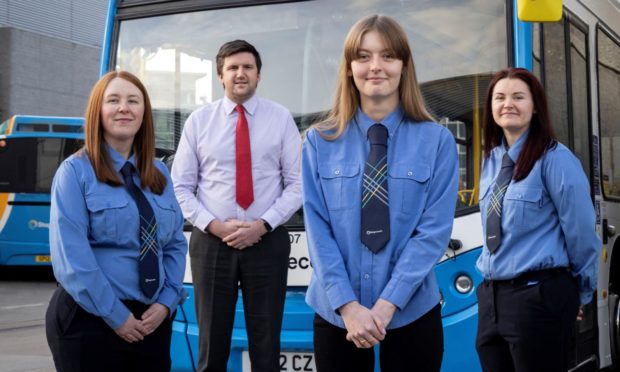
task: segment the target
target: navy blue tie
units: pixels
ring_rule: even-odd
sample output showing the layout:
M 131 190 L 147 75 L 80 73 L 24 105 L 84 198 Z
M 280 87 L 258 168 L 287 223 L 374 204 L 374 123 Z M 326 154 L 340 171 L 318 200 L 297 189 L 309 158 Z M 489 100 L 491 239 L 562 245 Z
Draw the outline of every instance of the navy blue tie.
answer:
M 137 206 L 140 217 L 140 229 L 139 236 L 141 244 L 139 262 L 139 272 L 140 288 L 146 297 L 151 298 L 157 290 L 159 286 L 159 274 L 158 253 L 159 249 L 157 239 L 157 223 L 151 206 L 142 192 L 135 184 L 133 180 L 134 166 L 127 161 L 121 170 L 124 179 L 126 188 L 132 196 Z
M 363 186 L 362 203 L 361 240 L 364 245 L 374 253 L 379 252 L 386 244 L 390 239 L 390 230 L 388 188 L 387 169 L 388 171 L 387 158 L 387 150 L 388 130 L 383 124 L 373 124 L 368 131 L 368 137 L 370 144 L 370 150 L 365 167 L 363 179 Z
M 514 166 L 514 163 L 507 153 L 503 156 L 501 169 L 496 179 L 494 187 L 488 203 L 487 214 L 486 239 L 487 247 L 491 253 L 494 253 L 498 248 L 501 243 L 502 235 L 501 221 L 504 196 L 512 178 Z

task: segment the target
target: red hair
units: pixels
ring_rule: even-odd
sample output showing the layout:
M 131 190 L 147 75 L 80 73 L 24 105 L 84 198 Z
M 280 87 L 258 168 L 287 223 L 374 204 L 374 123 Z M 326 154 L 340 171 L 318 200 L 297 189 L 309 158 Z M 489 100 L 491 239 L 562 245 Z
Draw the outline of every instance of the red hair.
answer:
M 114 186 L 119 186 L 123 185 L 112 165 L 111 159 L 101 144 L 104 142 L 101 111 L 105 91 L 110 82 L 116 78 L 121 78 L 135 85 L 143 94 L 145 109 L 142 123 L 133 141 L 133 151 L 135 155 L 137 168 L 140 175 L 142 188 L 150 187 L 153 193 L 160 195 L 166 186 L 166 178 L 155 166 L 153 161 L 155 154 L 155 140 L 152 110 L 149 97 L 145 87 L 137 77 L 127 71 L 111 71 L 102 77 L 93 87 L 86 107 L 84 132 L 85 136 L 85 148 L 98 180 Z
M 496 73 L 490 81 L 486 98 L 482 125 L 484 144 L 484 154 L 487 159 L 493 148 L 500 145 L 504 136 L 503 130 L 494 120 L 492 110 L 492 96 L 495 85 L 502 79 L 518 79 L 522 81 L 529 87 L 533 99 L 534 110 L 529 127 L 529 133 L 517 160 L 513 177 L 515 181 L 523 180 L 529 173 L 534 165 L 549 149 L 554 147 L 557 142 L 551 122 L 546 95 L 540 82 L 531 72 L 522 68 L 507 68 Z

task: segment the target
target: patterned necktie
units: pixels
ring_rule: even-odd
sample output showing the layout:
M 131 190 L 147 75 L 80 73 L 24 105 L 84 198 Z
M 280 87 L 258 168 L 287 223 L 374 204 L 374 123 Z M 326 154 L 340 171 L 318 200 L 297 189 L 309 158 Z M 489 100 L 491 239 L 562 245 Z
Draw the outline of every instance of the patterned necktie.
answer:
M 141 247 L 139 261 L 139 266 L 140 288 L 146 297 L 151 298 L 155 293 L 159 286 L 159 274 L 158 253 L 159 249 L 157 241 L 157 223 L 151 206 L 142 192 L 135 184 L 132 177 L 134 170 L 132 163 L 126 162 L 120 171 L 124 178 L 125 186 L 136 203 L 140 217 L 140 232 L 139 234 Z
M 494 187 L 488 203 L 487 216 L 486 239 L 487 247 L 491 253 L 494 253 L 498 248 L 501 243 L 502 235 L 501 222 L 503 199 L 513 174 L 514 163 L 507 153 L 503 156 L 501 169 L 496 179 Z
M 248 125 L 245 114 L 243 105 L 237 105 L 236 110 L 238 113 L 238 119 L 236 127 L 236 201 L 243 209 L 247 209 L 251 205 L 254 200 L 253 191 L 252 166 L 250 141 Z
M 363 179 L 362 211 L 361 234 L 361 241 L 365 245 L 374 253 L 379 252 L 390 239 L 390 228 L 388 196 L 387 163 L 387 148 L 388 130 L 383 124 L 373 124 L 368 131 L 368 137 L 370 144 L 370 150 L 365 167 Z

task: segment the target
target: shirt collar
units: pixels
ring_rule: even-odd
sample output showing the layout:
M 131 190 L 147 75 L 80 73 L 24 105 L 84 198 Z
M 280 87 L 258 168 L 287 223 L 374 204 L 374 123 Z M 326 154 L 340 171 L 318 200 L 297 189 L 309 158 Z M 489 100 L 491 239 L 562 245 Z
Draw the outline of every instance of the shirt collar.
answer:
M 115 171 L 119 173 L 124 164 L 128 161 L 133 165 L 137 173 L 137 169 L 135 155 L 133 152 L 127 160 L 120 154 L 114 149 L 106 143 L 104 141 L 104 148 L 108 153 L 112 162 L 112 165 Z
M 254 95 L 242 104 L 245 110 L 250 116 L 254 116 L 256 109 L 258 105 L 258 99 L 256 95 Z M 231 100 L 226 96 L 224 96 L 223 101 L 223 106 L 227 115 L 231 115 L 236 109 L 237 103 Z
M 392 137 L 396 131 L 404 116 L 404 111 L 399 104 L 396 109 L 389 114 L 382 120 L 381 119 L 380 124 L 384 125 L 388 130 L 388 138 Z M 380 122 L 375 121 L 370 118 L 359 108 L 358 109 L 354 119 L 357 124 L 362 132 L 367 135 L 369 128 L 373 125 Z
M 506 137 L 502 138 L 502 143 L 501 148 L 502 150 L 500 155 L 502 156 L 506 151 L 515 164 L 517 161 L 524 144 L 528 136 L 529 132 L 529 127 L 517 140 L 512 147 L 508 148 L 505 138 Z

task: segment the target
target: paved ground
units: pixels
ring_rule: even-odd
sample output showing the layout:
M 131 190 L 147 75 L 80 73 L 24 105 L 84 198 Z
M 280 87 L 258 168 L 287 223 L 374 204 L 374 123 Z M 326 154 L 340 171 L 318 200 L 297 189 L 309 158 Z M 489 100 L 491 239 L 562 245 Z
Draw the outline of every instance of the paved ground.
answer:
M 46 343 L 44 323 L 45 312 L 50 298 L 56 286 L 50 268 L 14 268 L 0 267 L 0 372 L 55 372 L 50 352 Z

